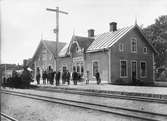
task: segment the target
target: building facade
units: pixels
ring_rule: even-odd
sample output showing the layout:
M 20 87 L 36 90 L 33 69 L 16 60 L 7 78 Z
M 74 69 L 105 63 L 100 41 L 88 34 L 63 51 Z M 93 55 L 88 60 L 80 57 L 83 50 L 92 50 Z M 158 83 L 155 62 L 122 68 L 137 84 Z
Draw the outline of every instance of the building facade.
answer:
M 84 37 L 78 36 L 73 35 L 69 45 L 66 47 L 66 51 L 60 52 L 61 57 L 60 58 L 60 62 L 61 68 L 66 68 L 71 71 L 75 70 L 85 77 L 86 71 L 90 71 L 90 80 L 95 82 L 95 73 L 97 69 L 99 72 L 101 77 L 102 83 L 113 83 L 118 80 L 122 80 L 125 83 L 130 83 L 137 79 L 146 82 L 151 83 L 154 79 L 154 56 L 157 52 L 153 47 L 147 40 L 139 26 L 136 24 L 129 27 L 122 28 L 117 30 L 117 23 L 113 22 L 110 25 L 109 32 L 103 33 L 95 36 L 93 29 L 88 30 L 88 37 Z
M 32 59 L 32 62 L 30 63 L 33 63 L 34 69 L 34 77 L 36 77 L 36 73 L 38 67 L 40 71 L 41 76 L 42 74 L 42 72 L 48 69 L 49 66 L 51 66 L 51 67 L 55 72 L 56 68 L 56 41 L 41 40 L 39 44 L 37 49 L 36 50 Z M 64 47 L 66 43 L 59 42 L 58 45 L 58 52 Z
M 128 27 L 117 29 L 117 23 L 113 22 L 109 24 L 109 31 L 101 34 L 95 35 L 93 29 L 88 30 L 88 36 L 86 37 L 79 36 L 73 35 L 71 39 L 69 44 L 59 43 L 58 63 L 56 65 L 55 56 L 55 43 L 47 41 L 41 41 L 34 55 L 33 59 L 35 70 L 38 66 L 41 70 L 45 70 L 49 65 L 55 70 L 57 65 L 60 71 L 68 70 L 71 72 L 75 71 L 81 74 L 82 77 L 85 78 L 87 70 L 89 73 L 90 81 L 95 81 L 95 74 L 98 69 L 103 84 L 104 83 L 114 83 L 118 80 L 122 80 L 125 83 L 130 83 L 137 79 L 146 82 L 151 83 L 154 79 L 154 56 L 157 52 L 149 42 L 144 35 L 140 27 L 136 24 Z

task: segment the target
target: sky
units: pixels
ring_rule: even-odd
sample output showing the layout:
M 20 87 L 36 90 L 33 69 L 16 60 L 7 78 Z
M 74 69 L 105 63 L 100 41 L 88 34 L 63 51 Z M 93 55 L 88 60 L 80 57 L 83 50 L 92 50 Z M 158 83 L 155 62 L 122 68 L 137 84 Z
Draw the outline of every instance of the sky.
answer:
M 167 0 L 0 0 L 0 11 L 1 45 L 1 50 L 0 48 L 1 56 L 1 63 L 21 64 L 23 63 L 23 59 L 32 58 L 39 43 L 42 39 L 56 41 L 56 36 L 53 30 L 56 26 L 56 14 L 53 12 L 46 11 L 46 8 L 54 8 L 59 7 L 60 9 L 69 13 L 68 15 L 60 14 L 59 25 L 60 34 L 59 35 L 59 41 L 65 42 L 69 43 L 73 34 L 83 36 L 87 36 L 88 29 L 95 29 L 95 35 L 109 31 L 109 23 L 114 21 L 118 23 L 117 24 L 118 28 L 134 25 L 136 18 L 137 20 L 137 24 L 146 27 L 154 23 L 155 19 L 162 15 L 167 15 Z

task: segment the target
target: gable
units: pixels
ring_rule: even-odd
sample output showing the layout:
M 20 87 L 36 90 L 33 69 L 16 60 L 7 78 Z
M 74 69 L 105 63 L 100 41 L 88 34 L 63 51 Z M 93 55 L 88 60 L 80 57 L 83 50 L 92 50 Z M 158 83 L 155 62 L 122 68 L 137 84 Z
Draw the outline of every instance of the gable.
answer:
M 116 43 L 129 33 L 135 29 L 139 32 L 140 36 L 141 36 L 145 39 L 144 40 L 153 51 L 154 53 L 158 53 L 157 52 L 150 42 L 147 40 L 139 26 L 137 24 L 129 27 L 127 27 L 120 29 L 116 30 L 118 31 L 104 33 L 96 36 L 94 41 L 92 43 L 87 50 L 87 52 L 91 52 L 100 51 L 105 49 L 109 49 L 110 48 Z
M 123 43 L 123 51 L 124 55 L 126 53 L 132 53 L 131 50 L 131 45 L 132 39 L 138 40 L 137 41 L 137 53 L 140 54 L 144 54 L 143 50 L 145 46 L 146 48 L 147 46 L 148 53 L 150 54 L 154 53 L 154 51 L 147 41 L 145 39 L 141 33 L 137 28 L 134 28 L 130 31 L 124 36 L 114 44 L 111 48 L 113 52 L 117 52 L 116 51 L 120 52 L 119 47 L 120 43 L 122 45 Z
M 64 56 L 68 55 L 69 54 L 70 56 L 71 52 L 72 50 L 73 52 L 77 50 L 75 49 L 78 48 L 77 51 L 79 52 L 83 52 L 83 50 L 85 50 L 89 47 L 92 42 L 93 42 L 94 38 L 90 37 L 85 37 L 77 36 L 73 35 L 71 39 L 70 44 L 69 43 L 68 48 L 64 49 L 66 48 L 63 49 L 66 50 L 66 54 L 64 54 Z M 59 52 L 59 55 L 63 55 L 63 52 L 62 50 L 60 54 Z
M 48 51 L 51 55 L 52 54 L 46 47 L 43 43 L 42 40 L 41 40 L 33 56 L 32 61 L 33 62 L 37 59 L 42 52 L 42 50 L 46 50 L 47 52 L 48 54 Z
M 43 43 L 46 48 L 55 56 L 56 56 L 56 41 L 53 41 L 43 40 Z M 58 54 L 63 47 L 64 47 L 66 43 L 60 42 L 59 42 L 57 46 L 58 50 Z
M 56 41 L 41 40 L 33 56 L 32 60 L 34 63 L 35 58 L 36 59 L 43 49 L 46 49 L 47 50 L 47 54 L 50 53 L 48 54 L 53 55 L 54 58 L 56 55 Z M 61 42 L 59 42 L 58 45 L 58 53 L 65 45 L 65 43 Z

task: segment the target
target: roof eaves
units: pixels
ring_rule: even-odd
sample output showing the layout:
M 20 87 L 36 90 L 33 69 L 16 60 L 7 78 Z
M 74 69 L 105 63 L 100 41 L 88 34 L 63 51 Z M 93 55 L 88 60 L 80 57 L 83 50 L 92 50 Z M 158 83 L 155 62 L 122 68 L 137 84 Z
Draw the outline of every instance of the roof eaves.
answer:
M 34 61 L 36 53 L 37 53 L 40 46 L 41 46 L 42 40 L 41 40 L 36 50 L 35 51 L 35 52 L 32 58 L 32 63 Z
M 46 43 L 46 40 L 42 40 L 42 42 L 48 51 L 55 57 L 54 53 L 49 49 Z
M 86 53 L 91 53 L 96 52 L 105 51 L 109 49 L 110 48 L 104 48 L 100 49 L 90 50 L 86 51 Z
M 136 24 L 135 26 L 141 33 L 145 39 L 151 47 L 153 50 L 155 54 L 159 54 L 159 53 L 154 47 L 148 40 L 146 36 L 144 34 L 142 29 L 141 31 L 141 28 Z

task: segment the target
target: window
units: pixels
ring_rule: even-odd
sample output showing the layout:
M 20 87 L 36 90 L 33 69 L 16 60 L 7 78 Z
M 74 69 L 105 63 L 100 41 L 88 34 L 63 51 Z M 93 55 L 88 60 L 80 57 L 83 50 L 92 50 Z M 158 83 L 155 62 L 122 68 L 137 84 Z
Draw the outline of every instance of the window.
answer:
M 131 51 L 132 53 L 136 53 L 137 51 L 137 41 L 134 37 L 131 41 Z
M 78 62 L 77 64 L 77 71 L 79 74 L 80 71 L 80 67 Z
M 84 68 L 82 63 L 81 65 L 81 74 L 82 76 L 84 72 Z
M 67 69 L 67 67 L 65 66 L 62 67 L 63 72 L 65 72 Z
M 123 78 L 128 76 L 127 72 L 128 72 L 127 68 L 128 70 L 127 65 L 127 61 L 125 60 L 121 60 L 120 63 L 120 77 L 124 77 Z
M 73 71 L 76 71 L 76 67 L 74 65 L 73 67 Z
M 119 51 L 122 52 L 124 51 L 124 44 L 123 43 L 119 43 Z
M 98 71 L 99 70 L 99 66 L 98 61 L 93 61 L 93 73 L 92 73 L 94 77 L 95 75 L 97 70 Z
M 147 54 L 147 47 L 144 47 L 143 49 L 143 53 L 146 54 Z
M 77 48 L 79 47 L 76 47 L 76 51 L 77 53 L 79 49 Z
M 140 65 L 140 76 L 142 77 L 146 77 L 146 71 L 147 73 L 146 66 L 146 62 L 141 62 Z

